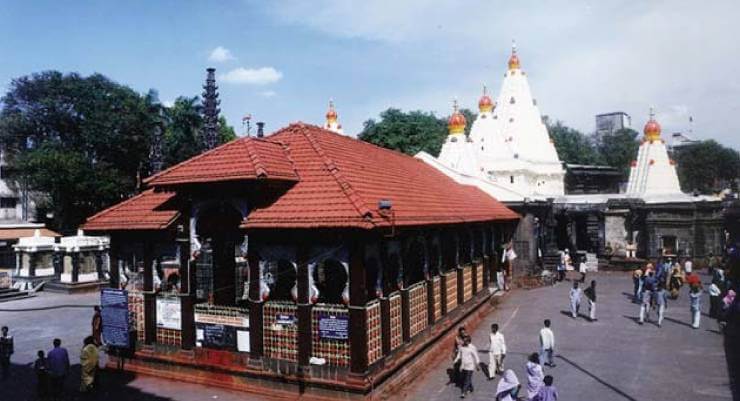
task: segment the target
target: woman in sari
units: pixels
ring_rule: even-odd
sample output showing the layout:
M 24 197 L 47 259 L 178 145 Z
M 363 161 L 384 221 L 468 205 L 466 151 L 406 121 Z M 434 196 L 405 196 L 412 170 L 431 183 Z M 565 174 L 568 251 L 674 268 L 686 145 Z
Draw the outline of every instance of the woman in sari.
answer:
M 670 294 L 672 299 L 677 299 L 679 294 L 680 289 L 683 284 L 684 280 L 684 275 L 679 264 L 677 262 L 673 267 L 671 271 L 670 279 L 669 284 L 669 288 Z
M 521 386 L 513 370 L 507 369 L 504 373 L 498 384 L 496 392 L 496 401 L 515 401 Z
M 531 353 L 526 364 L 527 380 L 528 380 L 527 387 L 527 399 L 532 400 L 537 394 L 543 383 L 544 373 L 540 364 L 539 355 L 538 353 Z
M 98 366 L 98 350 L 95 344 L 95 339 L 91 336 L 89 336 L 84 339 L 84 345 L 80 355 L 81 369 L 81 379 L 80 392 L 85 393 L 91 390 L 95 384 L 95 379 Z

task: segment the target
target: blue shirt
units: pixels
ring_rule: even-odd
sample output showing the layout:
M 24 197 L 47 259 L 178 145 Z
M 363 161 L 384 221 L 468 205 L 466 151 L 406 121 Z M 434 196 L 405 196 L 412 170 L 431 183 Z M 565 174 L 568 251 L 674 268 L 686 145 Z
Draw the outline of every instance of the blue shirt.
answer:
M 69 359 L 68 354 L 66 349 L 61 347 L 57 347 L 48 352 L 47 358 L 47 362 L 49 373 L 53 376 L 61 377 L 66 375 L 69 369 Z

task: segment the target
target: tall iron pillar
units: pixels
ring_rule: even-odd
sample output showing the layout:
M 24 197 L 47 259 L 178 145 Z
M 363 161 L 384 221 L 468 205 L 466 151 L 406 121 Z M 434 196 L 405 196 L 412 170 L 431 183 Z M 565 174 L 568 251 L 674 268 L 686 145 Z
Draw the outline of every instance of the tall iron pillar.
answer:
M 202 102 L 203 106 L 203 124 L 201 136 L 205 150 L 210 150 L 217 146 L 218 142 L 218 118 L 220 111 L 218 107 L 220 103 L 218 96 L 215 78 L 215 68 L 208 68 L 206 83 L 203 87 L 204 91 L 202 94 L 203 98 Z

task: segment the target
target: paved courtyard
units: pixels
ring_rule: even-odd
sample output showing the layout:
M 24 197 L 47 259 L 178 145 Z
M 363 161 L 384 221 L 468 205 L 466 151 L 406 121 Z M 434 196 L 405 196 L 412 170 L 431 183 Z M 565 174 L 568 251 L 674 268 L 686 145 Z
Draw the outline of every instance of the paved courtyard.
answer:
M 487 335 L 489 323 L 498 322 L 502 327 L 509 350 L 505 365 L 515 370 L 522 384 L 526 384 L 524 366 L 526 355 L 538 349 L 538 333 L 544 318 L 551 318 L 556 338 L 556 367 L 545 371 L 554 376 L 562 400 L 635 400 L 646 401 L 677 400 L 732 400 L 722 337 L 718 332 L 715 321 L 703 315 L 701 329 L 695 330 L 688 325 L 689 315 L 686 288 L 677 301 L 670 302 L 662 329 L 653 324 L 637 325 L 638 307 L 630 302 L 631 281 L 628 275 L 621 273 L 599 273 L 588 277 L 598 280 L 598 322 L 592 323 L 582 317 L 576 320 L 566 316 L 569 282 L 532 290 L 516 290 L 505 297 L 501 305 L 474 333 L 474 342 L 481 351 L 481 359 L 487 362 Z M 16 344 L 16 353 L 13 358 L 13 375 L 8 383 L 0 383 L 0 400 L 33 400 L 34 379 L 30 365 L 38 349 L 48 350 L 54 337 L 60 337 L 69 350 L 74 373 L 66 385 L 71 394 L 79 382 L 79 351 L 82 339 L 90 330 L 91 306 L 99 300 L 96 294 L 67 296 L 41 293 L 38 297 L 0 304 L 0 324 L 10 325 Z M 103 391 L 94 399 L 119 400 L 268 400 L 266 398 L 197 385 L 152 378 L 107 373 L 103 375 Z M 447 384 L 448 362 L 434 366 L 399 398 L 414 401 L 454 400 L 459 398 L 459 389 Z M 474 379 L 476 391 L 469 399 L 493 401 L 496 381 L 487 381 L 477 372 Z M 704 309 L 709 305 L 705 296 Z

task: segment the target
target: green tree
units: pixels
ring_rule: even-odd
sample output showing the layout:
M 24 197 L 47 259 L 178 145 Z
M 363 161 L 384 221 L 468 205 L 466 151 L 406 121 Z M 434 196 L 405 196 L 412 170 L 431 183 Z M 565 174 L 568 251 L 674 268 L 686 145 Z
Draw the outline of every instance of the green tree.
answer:
M 687 192 L 698 191 L 702 193 L 712 193 L 728 187 L 733 187 L 735 182 L 740 176 L 740 155 L 736 150 L 725 147 L 713 140 L 709 140 L 683 146 L 674 150 L 673 156 L 677 163 L 677 170 L 683 191 Z
M 193 97 L 178 97 L 172 106 L 165 109 L 166 122 L 163 141 L 164 168 L 168 167 L 188 159 L 204 151 L 204 145 L 201 139 L 201 131 L 203 123 L 202 108 L 199 96 Z M 222 115 L 219 119 L 219 143 L 224 143 L 235 139 L 236 135 L 233 127 L 229 126 Z
M 118 84 L 99 74 L 83 77 L 76 73 L 64 74 L 52 70 L 12 80 L 8 93 L 2 98 L 2 110 L 0 114 L 0 138 L 9 166 L 30 190 L 47 195 L 40 200 L 39 209 L 53 212 L 55 220 L 52 225 L 61 229 L 73 229 L 93 212 L 129 196 L 135 191 L 138 177 L 142 175 L 149 149 L 150 138 L 158 119 L 145 98 L 129 88 Z
M 357 138 L 386 148 L 396 150 L 407 154 L 413 155 L 421 151 L 425 151 L 435 156 L 438 155 L 447 134 L 446 121 L 437 117 L 433 113 L 418 111 L 405 112 L 394 108 L 390 108 L 380 113 L 380 121 L 368 120 L 364 123 L 364 128 Z
M 405 112 L 394 108 L 390 108 L 380 113 L 380 121 L 369 119 L 364 124 L 364 128 L 357 138 L 386 148 L 396 150 L 413 156 L 422 150 L 437 157 L 448 134 L 447 123 L 448 117 L 440 118 L 430 112 L 416 111 Z M 468 109 L 459 109 L 466 118 L 467 123 L 465 134 L 469 134 L 470 128 L 477 115 Z
M 590 138 L 579 131 L 566 126 L 562 122 L 557 121 L 553 124 L 546 118 L 544 120 L 548 128 L 549 133 L 555 145 L 558 155 L 562 162 L 570 164 L 599 164 L 603 163 L 601 156 L 595 148 Z
M 597 149 L 604 163 L 619 170 L 625 178 L 628 177 L 631 162 L 636 159 L 639 146 L 637 139 L 640 133 L 631 129 L 625 128 L 612 133 L 606 134 L 600 137 L 597 145 Z

